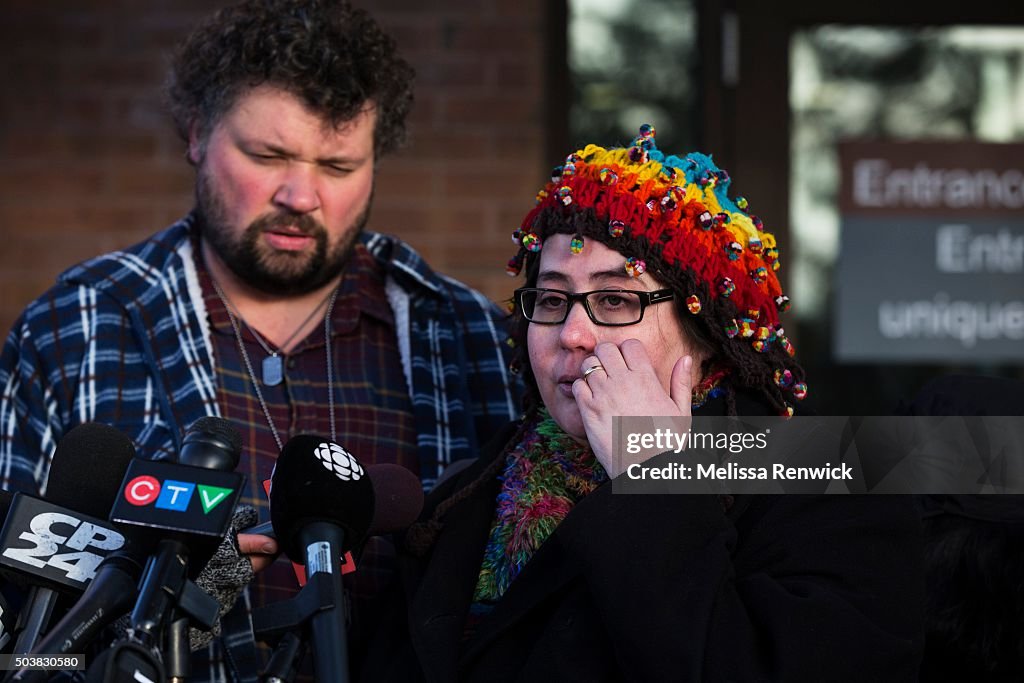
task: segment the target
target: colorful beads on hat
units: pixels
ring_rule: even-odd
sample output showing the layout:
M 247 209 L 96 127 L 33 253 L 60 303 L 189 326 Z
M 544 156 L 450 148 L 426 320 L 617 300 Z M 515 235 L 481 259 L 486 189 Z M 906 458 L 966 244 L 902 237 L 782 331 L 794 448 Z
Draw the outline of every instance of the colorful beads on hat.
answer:
M 755 283 L 760 284 L 764 283 L 767 279 L 767 269 L 763 267 L 759 267 L 749 272 L 750 276 Z
M 734 241 L 729 243 L 726 247 L 726 252 L 728 257 L 730 261 L 738 260 L 743 251 L 743 247 L 738 242 Z
M 739 330 L 741 338 L 749 338 L 755 335 L 755 331 L 754 322 L 748 318 L 741 318 L 739 321 Z
M 542 189 L 537 194 L 535 198 L 535 203 L 538 205 L 542 203 L 549 195 L 547 191 Z
M 656 135 L 656 131 L 655 127 L 651 124 L 644 123 L 640 126 L 639 131 L 639 136 L 642 138 L 651 138 Z
M 523 234 L 522 228 L 517 228 L 512 234 L 512 241 L 517 247 L 521 245 L 521 241 Z
M 791 302 L 789 297 L 785 295 L 781 295 L 777 297 L 776 296 L 775 301 L 777 308 L 780 313 L 784 313 L 788 311 L 791 306 Z
M 717 182 L 717 177 L 711 171 L 705 171 L 700 176 L 697 181 L 702 189 L 710 189 L 714 188 Z
M 724 330 L 727 337 L 732 338 L 736 337 L 739 333 L 739 326 L 736 320 L 734 319 L 728 323 L 724 326 Z
M 584 240 L 581 234 L 577 233 L 570 241 L 569 247 L 571 254 L 577 255 L 581 253 L 584 247 Z
M 792 344 L 786 336 L 781 334 L 777 336 L 777 340 L 787 354 L 791 357 L 795 356 L 795 349 Z
M 695 315 L 699 314 L 702 308 L 701 303 L 699 297 L 695 294 L 689 296 L 686 300 L 686 304 L 687 308 L 691 314 Z
M 646 263 L 641 259 L 634 257 L 628 257 L 625 263 L 625 271 L 632 277 L 638 277 L 646 271 Z
M 625 228 L 625 223 L 620 220 L 610 220 L 609 222 L 608 229 L 609 235 L 614 238 L 620 237 L 623 233 Z
M 569 186 L 563 186 L 559 188 L 557 194 L 559 199 L 563 205 L 567 206 L 571 205 L 573 201 L 572 192 L 572 188 Z
M 763 232 L 764 228 L 763 223 L 761 219 L 755 215 L 752 215 L 750 218 L 753 225 L 758 232 Z
M 774 375 L 774 380 L 777 386 L 781 388 L 788 388 L 792 383 L 794 378 L 791 371 L 789 370 L 776 369 Z
M 678 174 L 677 170 L 671 166 L 663 165 L 661 171 L 665 176 L 668 183 L 674 183 Z
M 535 253 L 541 250 L 542 246 L 542 242 L 539 236 L 531 232 L 523 236 L 522 241 L 523 246 L 529 251 Z
M 734 201 L 737 207 L 745 212 L 748 208 L 749 204 L 748 205 L 748 201 L 745 197 L 737 196 Z
M 522 252 L 521 252 L 507 261 L 506 272 L 509 276 L 514 277 L 519 275 L 523 266 L 523 261 Z
M 719 294 L 723 297 L 727 298 L 735 291 L 736 287 L 734 281 L 728 277 L 723 277 L 719 284 L 718 288 Z
M 723 229 L 726 224 L 730 223 L 731 219 L 728 213 L 722 212 L 716 214 L 714 218 L 714 227 L 717 229 Z
M 575 176 L 576 172 L 576 167 L 575 163 L 567 162 L 562 169 L 561 179 L 564 180 L 571 177 Z
M 748 248 L 752 253 L 757 254 L 761 254 L 763 249 L 763 245 L 761 241 L 758 237 L 754 236 L 748 240 Z
M 802 401 L 806 397 L 808 389 L 807 384 L 803 382 L 793 384 L 793 396 L 798 400 Z
M 552 167 L 551 176 L 551 182 L 555 183 L 559 182 L 562 176 L 564 165 Z
M 600 170 L 599 174 L 599 178 L 602 184 L 606 185 L 611 185 L 616 183 L 618 179 L 618 175 L 610 168 L 605 167 Z
M 629 147 L 628 156 L 631 162 L 639 164 L 644 164 L 648 162 L 649 158 L 648 151 L 640 146 Z
M 779 415 L 787 419 L 793 417 L 795 411 L 792 406 L 787 403 L 786 402 L 784 411 Z
M 728 182 L 730 178 L 729 173 L 724 169 L 719 169 L 716 174 L 719 181 L 723 183 Z
M 752 344 L 753 349 L 759 353 L 763 353 L 767 351 L 769 347 L 768 341 L 761 340 L 755 340 Z
M 654 198 L 650 198 L 646 203 L 646 207 L 648 210 L 653 212 L 658 205 L 658 200 Z
M 671 211 L 675 209 L 680 201 L 684 198 L 685 194 L 684 188 L 677 186 L 671 186 L 661 200 L 661 204 L 664 211 Z
M 709 211 L 703 211 L 698 217 L 699 222 L 702 229 L 706 231 L 711 229 L 714 224 L 714 219 L 712 215 Z

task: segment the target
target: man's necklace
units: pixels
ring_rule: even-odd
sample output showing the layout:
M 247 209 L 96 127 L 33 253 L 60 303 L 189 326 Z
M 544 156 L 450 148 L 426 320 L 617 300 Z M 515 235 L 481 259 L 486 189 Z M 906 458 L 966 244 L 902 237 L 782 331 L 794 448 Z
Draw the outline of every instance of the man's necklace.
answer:
M 274 424 L 268 407 L 255 374 L 251 360 L 243 341 L 239 321 L 245 326 L 260 345 L 269 355 L 263 360 L 263 383 L 269 386 L 275 386 L 283 380 L 283 363 L 278 351 L 273 350 L 233 307 L 216 281 L 211 278 L 214 289 L 229 317 L 237 344 L 265 418 L 279 450 L 283 450 L 283 442 Z M 323 306 L 327 301 L 327 309 L 324 321 L 326 365 L 331 441 L 337 442 L 334 402 L 333 367 L 331 348 L 331 318 L 341 282 L 331 292 L 301 324 L 283 344 L 282 348 L 287 347 Z
M 332 301 L 337 289 L 337 287 L 321 301 L 281 345 L 278 349 L 273 349 L 255 329 L 251 327 L 230 302 L 215 281 L 214 286 L 218 295 L 230 315 L 240 320 L 267 355 L 262 362 L 262 382 L 267 386 L 277 386 L 283 379 L 283 365 L 282 350 L 287 349 L 294 340 L 328 301 Z

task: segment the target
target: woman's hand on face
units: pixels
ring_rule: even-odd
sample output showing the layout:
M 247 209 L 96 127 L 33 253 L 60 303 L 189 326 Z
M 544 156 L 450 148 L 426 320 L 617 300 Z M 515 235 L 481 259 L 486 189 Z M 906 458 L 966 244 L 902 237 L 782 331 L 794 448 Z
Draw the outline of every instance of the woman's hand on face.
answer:
M 611 477 L 618 476 L 631 462 L 613 462 L 612 418 L 616 416 L 690 416 L 692 396 L 691 375 L 692 359 L 688 355 L 678 359 L 673 367 L 670 382 L 670 392 L 666 392 L 655 372 L 647 351 L 642 343 L 635 339 L 628 339 L 619 345 L 609 342 L 598 343 L 593 355 L 586 357 L 581 366 L 581 373 L 587 373 L 586 379 L 580 378 L 573 383 L 573 393 L 581 414 L 590 445 L 598 460 Z M 588 373 L 589 368 L 599 368 Z

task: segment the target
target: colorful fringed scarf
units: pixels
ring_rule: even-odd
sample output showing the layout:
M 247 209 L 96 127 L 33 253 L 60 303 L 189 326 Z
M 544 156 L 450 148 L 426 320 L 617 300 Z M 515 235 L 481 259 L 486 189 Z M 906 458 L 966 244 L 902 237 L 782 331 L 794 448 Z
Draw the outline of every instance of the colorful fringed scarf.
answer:
M 544 408 L 533 418 L 534 424 L 525 428 L 520 442 L 511 448 L 506 458 L 506 466 L 499 478 L 503 483 L 497 499 L 497 513 L 484 554 L 481 570 L 473 599 L 473 612 L 479 614 L 501 597 L 535 552 L 554 531 L 576 503 L 609 478 L 589 447 L 580 444 L 562 431 Z M 713 368 L 693 391 L 692 406 L 696 409 L 725 390 L 721 383 L 728 371 Z
M 607 475 L 588 446 L 582 445 L 563 432 L 546 410 L 541 409 L 535 418 L 535 424 L 522 432 L 525 436 L 508 452 L 505 470 L 499 477 L 503 485 L 497 499 L 497 515 L 485 550 L 480 574 L 473 601 L 487 603 L 497 601 L 540 546 L 551 534 L 576 503 L 607 479 Z

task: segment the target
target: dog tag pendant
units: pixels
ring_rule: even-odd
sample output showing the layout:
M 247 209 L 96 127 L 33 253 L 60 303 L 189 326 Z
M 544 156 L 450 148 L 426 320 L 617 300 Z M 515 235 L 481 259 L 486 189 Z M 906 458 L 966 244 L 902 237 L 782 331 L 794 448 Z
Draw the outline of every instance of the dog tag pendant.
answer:
M 275 353 L 264 358 L 262 362 L 262 375 L 263 383 L 267 386 L 275 386 L 281 383 L 283 376 L 283 365 L 281 357 Z

